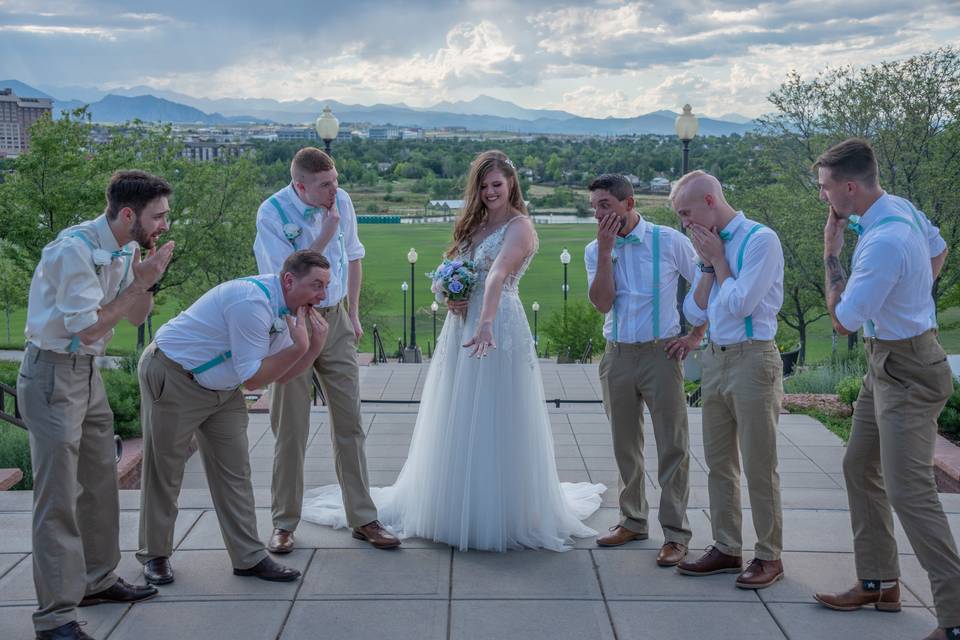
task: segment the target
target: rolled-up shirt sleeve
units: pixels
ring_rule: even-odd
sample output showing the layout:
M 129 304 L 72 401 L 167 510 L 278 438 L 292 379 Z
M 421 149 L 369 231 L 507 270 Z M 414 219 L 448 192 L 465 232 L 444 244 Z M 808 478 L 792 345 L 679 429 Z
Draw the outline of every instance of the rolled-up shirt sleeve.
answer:
M 94 325 L 98 320 L 104 293 L 89 251 L 79 239 L 67 238 L 48 249 L 44 259 L 44 277 L 56 285 L 56 305 L 59 312 L 63 314 L 65 329 L 75 335 Z
M 285 260 L 293 251 L 293 247 L 283 232 L 283 225 L 278 213 L 270 202 L 266 201 L 261 206 L 257 214 L 256 233 L 253 249 L 260 275 L 279 273 Z
M 699 307 L 694 298 L 694 294 L 702 276 L 698 270 L 694 276 L 691 286 L 684 300 L 683 307 L 684 316 L 691 325 L 699 327 L 708 321 L 708 317 L 707 310 Z
M 776 235 L 768 231 L 761 231 L 747 244 L 744 255 L 743 266 L 736 277 L 728 277 L 720 287 L 715 303 L 726 309 L 733 317 L 744 318 L 751 315 L 774 284 L 779 274 L 783 272 L 784 259 L 781 245 Z
M 597 255 L 598 251 L 596 242 L 592 242 L 586 246 L 584 252 L 584 262 L 587 274 L 588 292 L 592 285 L 596 275 L 598 258 Z
M 358 233 L 358 225 L 356 213 L 351 199 L 348 193 L 343 190 L 337 190 L 338 206 L 343 206 L 340 212 L 343 228 L 345 249 L 346 253 L 346 261 L 352 261 L 362 259 L 365 255 L 365 248 L 360 241 Z
M 273 314 L 266 302 L 251 304 L 250 299 L 238 301 L 226 307 L 223 312 L 228 331 L 228 337 L 232 356 L 231 361 L 241 381 L 245 382 L 255 375 L 260 368 L 263 360 L 270 352 L 271 345 L 270 332 L 273 322 Z
M 925 223 L 925 234 L 927 241 L 931 258 L 939 256 L 947 248 L 947 244 L 941 234 L 939 228 L 935 226 L 927 216 L 921 212 L 921 216 Z
M 844 328 L 851 332 L 859 330 L 865 322 L 873 317 L 884 304 L 888 296 L 900 277 L 905 260 L 901 246 L 884 237 L 874 239 L 861 250 L 853 267 L 851 275 L 835 309 L 836 318 Z

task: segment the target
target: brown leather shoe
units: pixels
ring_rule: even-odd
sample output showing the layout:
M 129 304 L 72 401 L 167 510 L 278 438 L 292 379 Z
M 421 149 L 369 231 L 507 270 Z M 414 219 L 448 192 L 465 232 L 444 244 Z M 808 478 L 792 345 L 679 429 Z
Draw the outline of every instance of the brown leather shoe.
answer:
M 901 601 L 899 581 L 892 587 L 885 589 L 870 589 L 864 588 L 864 582 L 871 586 L 871 581 L 858 581 L 852 588 L 845 592 L 833 593 L 817 593 L 813 596 L 819 603 L 831 609 L 839 611 L 854 611 L 866 606 L 873 606 L 877 611 L 896 612 L 901 611 Z
M 783 565 L 781 560 L 763 560 L 758 558 L 754 558 L 743 572 L 737 578 L 735 584 L 738 588 L 747 589 L 760 589 L 768 587 L 784 577 Z
M 634 532 L 620 525 L 615 525 L 609 529 L 610 533 L 597 537 L 596 542 L 597 546 L 609 547 L 620 546 L 634 540 L 645 540 L 649 538 L 647 533 L 642 533 Z
M 666 542 L 661 548 L 656 558 L 657 565 L 664 567 L 670 567 L 678 565 L 686 556 L 688 552 L 687 546 L 676 542 Z
M 292 531 L 279 528 L 275 528 L 266 547 L 269 551 L 278 554 L 286 554 L 292 552 L 294 548 L 294 536 Z
M 740 573 L 742 569 L 742 557 L 725 554 L 712 545 L 707 547 L 704 553 L 698 559 L 681 561 L 677 566 L 677 571 L 682 574 L 693 576 L 703 576 L 724 573 Z
M 81 624 L 87 624 L 83 622 L 72 621 L 53 629 L 36 631 L 35 636 L 36 640 L 94 640 L 94 638 L 85 633 L 81 628 Z
M 390 533 L 383 527 L 379 521 L 375 520 L 369 524 L 353 529 L 353 537 L 357 539 L 369 542 L 377 549 L 393 549 L 398 547 L 402 544 L 399 539 Z

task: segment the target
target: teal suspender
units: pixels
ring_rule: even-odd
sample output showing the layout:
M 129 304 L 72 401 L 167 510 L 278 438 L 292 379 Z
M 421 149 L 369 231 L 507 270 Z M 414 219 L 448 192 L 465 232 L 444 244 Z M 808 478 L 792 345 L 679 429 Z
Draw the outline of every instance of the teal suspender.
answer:
M 125 263 L 125 270 L 116 294 L 119 295 L 131 267 L 131 254 L 123 250 L 115 252 L 111 252 L 111 260 L 120 257 L 124 257 Z M 67 236 L 79 239 L 90 248 L 91 252 L 99 250 L 86 236 L 79 232 L 74 232 L 67 234 Z M 67 349 L 68 353 L 75 353 L 79 348 L 80 340 L 78 335 L 73 335 Z
M 652 270 L 653 300 L 653 336 L 654 340 L 658 340 L 660 335 L 660 225 L 653 225 L 653 242 L 652 246 L 653 260 Z
M 912 230 L 921 231 L 920 223 L 915 208 L 913 213 L 916 223 L 912 223 L 908 220 L 897 216 L 890 216 L 882 219 L 872 226 L 871 229 L 892 223 L 900 223 L 908 225 Z M 869 319 L 864 323 L 870 335 L 867 337 L 876 337 L 876 332 L 875 323 Z
M 660 330 L 660 225 L 653 225 L 652 258 L 653 318 L 653 339 L 658 341 Z M 612 342 L 618 342 L 618 318 L 616 310 L 616 296 L 614 302 L 611 308 Z
M 218 355 L 212 359 L 194 368 L 190 369 L 190 373 L 195 374 L 200 374 L 232 358 L 232 352 L 229 350 Z M 268 288 L 260 281 L 250 277 L 247 277 L 238 279 L 255 284 L 266 296 L 269 302 L 272 299 Z
M 739 277 L 742 268 L 745 251 L 748 242 L 752 235 L 764 226 L 760 224 L 756 224 L 747 234 L 741 244 L 738 251 L 737 266 L 737 277 Z M 745 318 L 745 332 L 747 340 L 753 340 L 753 333 L 752 314 Z
M 269 201 L 276 209 L 281 219 L 282 225 L 286 226 L 290 222 L 278 200 L 277 200 L 275 196 L 270 196 Z M 295 251 L 297 250 L 296 243 L 294 239 L 288 239 L 292 246 Z

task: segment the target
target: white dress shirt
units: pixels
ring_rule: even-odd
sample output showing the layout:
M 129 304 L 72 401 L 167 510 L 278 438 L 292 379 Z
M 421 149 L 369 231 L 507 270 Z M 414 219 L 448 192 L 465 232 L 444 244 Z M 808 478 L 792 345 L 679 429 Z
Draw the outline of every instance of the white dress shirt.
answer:
M 104 214 L 94 219 L 63 230 L 56 239 L 44 248 L 30 285 L 25 335 L 27 340 L 39 348 L 62 353 L 76 353 L 99 356 L 104 354 L 106 346 L 113 334 L 113 329 L 92 344 L 84 345 L 76 335 L 98 322 L 100 309 L 115 299 L 119 293 L 133 281 L 132 259 L 136 243 L 131 241 L 121 250 Z
M 257 231 L 253 249 L 260 274 L 280 274 L 284 260 L 294 251 L 308 249 L 311 244 L 321 233 L 321 224 L 326 210 L 311 207 L 302 201 L 291 184 L 279 191 L 262 203 L 258 210 L 256 226 Z M 364 258 L 365 250 L 358 237 L 356 213 L 349 195 L 342 189 L 338 189 L 336 197 L 340 215 L 339 229 L 324 248 L 323 254 L 331 264 L 331 276 L 325 301 L 326 306 L 336 305 L 347 293 L 347 266 L 349 262 Z M 291 241 L 284 232 L 284 222 L 271 199 L 275 199 L 283 209 L 291 229 L 299 229 L 299 237 Z
M 935 306 L 932 295 L 931 247 L 940 246 L 931 242 L 928 229 L 914 217 L 912 205 L 904 199 L 884 193 L 858 221 L 862 229 L 853 255 L 851 275 L 835 311 L 838 321 L 848 330 L 855 331 L 864 326 L 866 334 L 885 340 L 896 340 L 914 337 L 935 326 Z M 876 334 L 868 329 L 872 323 Z
M 697 272 L 696 280 L 684 302 L 684 314 L 695 327 L 709 321 L 710 340 L 720 345 L 731 345 L 749 340 L 747 333 L 747 317 L 751 318 L 753 340 L 773 340 L 777 330 L 777 314 L 783 303 L 784 257 L 779 239 L 774 231 L 763 225 L 751 234 L 757 223 L 745 217 L 741 211 L 721 230 L 721 237 L 728 236 L 724 243 L 724 254 L 732 275 L 719 286 L 715 280 L 709 296 L 707 309 L 700 309 L 693 297 L 702 274 Z M 738 268 L 738 257 L 745 238 L 742 268 Z
M 615 284 L 615 296 L 612 309 L 605 316 L 603 334 L 608 341 L 637 343 L 676 336 L 680 330 L 680 320 L 677 308 L 677 289 L 680 276 L 692 283 L 696 272 L 696 253 L 689 239 L 671 227 L 659 226 L 659 330 L 654 336 L 654 297 L 655 293 L 654 268 L 654 224 L 641 219 L 626 238 L 635 237 L 639 242 L 625 242 L 614 250 L 613 272 Z M 598 241 L 594 240 L 585 247 L 584 258 L 588 279 L 588 290 L 595 279 L 598 259 Z
M 232 357 L 201 372 L 194 373 L 195 380 L 203 387 L 213 390 L 228 390 L 237 388 L 259 370 L 263 359 L 293 344 L 285 321 L 281 316 L 285 309 L 278 275 L 269 274 L 253 277 L 270 291 L 269 298 L 258 285 L 246 279 L 233 280 L 219 285 L 208 291 L 189 307 L 159 329 L 155 338 L 156 345 L 165 355 L 189 371 L 202 366 L 229 351 Z

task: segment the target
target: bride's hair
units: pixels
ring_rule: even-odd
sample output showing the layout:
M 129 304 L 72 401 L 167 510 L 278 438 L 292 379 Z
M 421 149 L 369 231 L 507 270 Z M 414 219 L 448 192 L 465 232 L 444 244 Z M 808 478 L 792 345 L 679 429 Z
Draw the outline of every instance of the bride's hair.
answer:
M 480 153 L 471 164 L 465 189 L 464 206 L 454 228 L 453 243 L 447 251 L 447 257 L 454 257 L 458 251 L 469 246 L 472 236 L 480 225 L 486 220 L 487 211 L 480 194 L 481 184 L 488 173 L 493 170 L 499 170 L 510 181 L 509 204 L 510 208 L 524 215 L 528 214 L 522 193 L 516 169 L 505 153 L 498 150 L 491 150 Z

